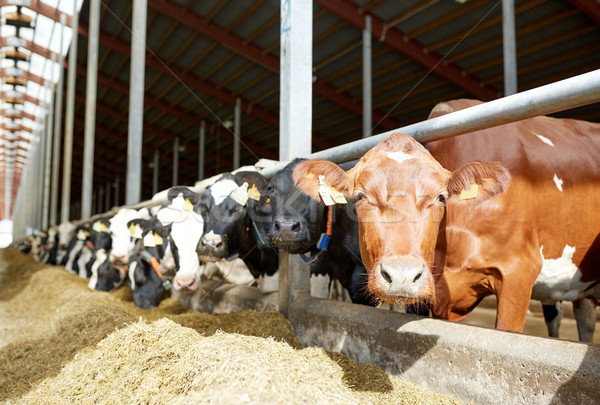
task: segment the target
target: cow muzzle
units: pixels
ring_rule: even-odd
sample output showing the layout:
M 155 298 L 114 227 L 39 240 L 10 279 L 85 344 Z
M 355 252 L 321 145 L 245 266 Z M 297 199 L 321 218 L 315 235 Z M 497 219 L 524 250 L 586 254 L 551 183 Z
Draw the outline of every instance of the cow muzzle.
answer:
M 301 219 L 290 217 L 277 217 L 273 220 L 273 224 L 269 233 L 267 236 L 271 243 L 278 248 L 292 254 L 303 253 L 311 247 L 314 243 L 309 240 L 309 234 L 305 223 Z
M 426 263 L 421 259 L 410 256 L 400 256 L 394 258 L 382 261 L 372 270 L 369 278 L 368 287 L 371 292 L 381 301 L 389 303 L 403 302 L 408 304 L 412 304 L 430 299 L 430 272 Z
M 200 240 L 196 249 L 197 256 L 208 258 L 214 258 L 218 259 L 225 258 L 227 255 L 226 245 L 222 237 L 217 235 L 212 235 L 209 237 L 203 236 Z

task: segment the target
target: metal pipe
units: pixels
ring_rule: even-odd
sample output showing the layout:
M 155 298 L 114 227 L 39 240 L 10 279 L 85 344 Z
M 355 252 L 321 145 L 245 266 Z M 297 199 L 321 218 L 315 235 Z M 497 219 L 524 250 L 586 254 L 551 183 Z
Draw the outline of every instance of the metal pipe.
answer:
M 63 174 L 62 189 L 61 212 L 61 222 L 68 222 L 70 218 L 71 184 L 72 170 L 72 156 L 75 100 L 77 60 L 79 13 L 77 6 L 78 0 L 73 0 L 72 31 L 72 38 L 69 56 L 67 82 L 66 110 L 65 115 L 65 134 L 63 156 Z
M 204 179 L 205 171 L 205 154 L 206 132 L 206 127 L 204 119 L 201 123 L 199 137 L 199 163 L 198 180 Z
M 363 139 L 372 135 L 372 53 L 371 16 L 367 15 L 365 18 L 365 27 L 363 30 Z
M 280 141 L 279 154 L 280 160 L 290 160 L 296 157 L 308 155 L 311 151 L 312 117 L 312 50 L 313 4 L 312 0 L 281 0 L 280 39 Z M 297 294 L 310 294 L 310 287 L 308 266 L 302 264 L 297 256 L 279 252 L 279 311 L 289 317 L 291 304 Z
M 160 150 L 156 149 L 154 155 L 153 179 L 153 188 L 152 195 L 154 195 L 159 192 L 158 191 L 158 183 L 159 163 L 159 151 Z
M 57 225 L 58 202 L 59 176 L 60 164 L 59 166 L 62 123 L 63 92 L 64 76 L 64 55 L 63 50 L 64 32 L 66 21 L 66 15 L 61 13 L 60 22 L 60 34 L 59 57 L 58 61 L 59 69 L 59 75 L 56 93 L 54 128 L 53 149 L 51 193 L 49 225 Z
M 393 133 L 401 132 L 412 136 L 421 143 L 429 142 L 466 133 L 552 113 L 593 103 L 600 102 L 600 69 L 550 84 L 485 103 L 481 105 L 458 111 L 363 139 L 304 156 L 309 159 L 325 159 L 339 163 L 358 159 L 377 144 Z M 287 161 L 282 162 L 261 171 L 262 175 L 269 178 L 281 170 L 286 166 Z
M 142 165 L 143 126 L 144 110 L 145 61 L 146 47 L 146 32 L 147 0 L 133 0 L 131 55 L 130 77 L 129 108 L 127 159 L 126 192 L 125 204 L 129 205 L 139 202 L 141 197 Z
M 85 118 L 84 139 L 83 173 L 82 188 L 82 201 L 81 218 L 86 219 L 91 216 L 92 208 L 93 173 L 94 165 L 95 120 L 97 96 L 97 80 L 99 37 L 100 0 L 90 0 L 89 26 L 88 41 L 88 51 L 86 93 Z
M 45 122 L 45 128 L 44 147 L 45 151 L 44 166 L 41 172 L 43 177 L 43 187 L 42 194 L 43 206 L 40 227 L 47 230 L 49 224 L 50 202 L 51 173 L 52 165 L 52 147 L 54 108 L 54 86 L 53 81 L 54 75 L 52 72 L 49 83 L 50 95 L 50 102 Z M 51 59 L 54 64 L 55 61 L 54 54 Z
M 174 141 L 173 150 L 173 164 L 172 181 L 172 185 L 174 186 L 178 185 L 178 177 L 179 155 L 179 137 L 177 136 Z
M 505 96 L 517 93 L 517 67 L 516 44 L 515 23 L 514 0 L 502 0 L 503 30 L 503 47 L 504 83 L 504 92 Z
M 241 131 L 241 99 L 236 97 L 236 103 L 234 111 L 234 131 L 233 154 L 233 170 L 234 170 L 240 167 L 240 153 Z

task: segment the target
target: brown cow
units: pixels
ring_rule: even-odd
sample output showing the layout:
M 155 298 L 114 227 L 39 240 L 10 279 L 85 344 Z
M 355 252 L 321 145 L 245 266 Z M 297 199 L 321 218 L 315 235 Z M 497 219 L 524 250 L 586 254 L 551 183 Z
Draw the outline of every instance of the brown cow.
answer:
M 323 176 L 326 183 L 344 194 L 356 198 L 361 254 L 369 275 L 368 288 L 377 298 L 385 302 L 432 302 L 435 316 L 456 321 L 465 318 L 486 295 L 495 294 L 498 300 L 496 328 L 522 332 L 530 297 L 549 305 L 562 300 L 581 300 L 590 295 L 600 296 L 600 287 L 593 289 L 600 278 L 600 265 L 593 252 L 588 256 L 596 259 L 581 262 L 600 230 L 600 215 L 596 212 L 600 205 L 600 124 L 566 119 L 537 117 L 522 121 L 430 143 L 425 148 L 407 135 L 394 134 L 366 153 L 354 168 L 346 172 L 333 163 L 322 160 L 307 161 L 296 168 L 294 178 L 298 187 L 314 198 L 319 198 L 319 175 Z M 458 100 L 435 106 L 432 117 L 481 103 L 469 100 Z

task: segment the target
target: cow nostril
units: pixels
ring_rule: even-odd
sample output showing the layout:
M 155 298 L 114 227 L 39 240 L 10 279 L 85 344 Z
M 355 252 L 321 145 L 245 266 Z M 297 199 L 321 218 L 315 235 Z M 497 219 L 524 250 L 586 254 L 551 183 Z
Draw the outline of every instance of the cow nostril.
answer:
M 273 223 L 275 230 L 278 231 L 280 230 L 280 224 L 278 220 L 274 220 Z
M 299 221 L 295 221 L 292 226 L 291 229 L 294 232 L 298 232 L 300 229 L 300 223 Z
M 417 274 L 413 280 L 413 283 L 418 281 L 422 275 L 423 273 L 421 272 Z
M 382 268 L 381 267 L 380 273 L 382 277 L 387 283 L 391 284 L 392 282 L 392 280 L 389 274 Z
M 222 246 L 223 244 L 223 242 L 221 241 L 216 241 L 215 244 L 215 248 L 218 248 Z

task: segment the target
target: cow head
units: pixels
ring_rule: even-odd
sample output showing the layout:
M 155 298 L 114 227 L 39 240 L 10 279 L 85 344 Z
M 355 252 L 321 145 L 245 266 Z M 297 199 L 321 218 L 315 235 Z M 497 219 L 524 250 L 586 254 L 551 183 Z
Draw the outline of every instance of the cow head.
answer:
M 65 249 L 70 243 L 72 238 L 73 238 L 76 227 L 73 223 L 67 222 L 63 222 L 57 227 L 58 235 L 58 249 Z
M 304 253 L 316 244 L 326 225 L 326 219 L 324 205 L 320 200 L 312 199 L 295 187 L 292 177 L 293 170 L 304 160 L 296 159 L 288 165 L 271 179 L 266 188 L 266 197 L 256 209 L 257 213 L 263 216 L 270 215 L 270 221 L 263 221 L 267 226 L 267 236 L 273 245 L 280 249 L 293 254 Z
M 119 270 L 112 266 L 109 260 L 109 255 L 112 245 L 112 238 L 109 230 L 110 222 L 107 218 L 101 218 L 92 222 L 87 246 L 92 252 L 93 262 L 90 269 L 91 275 L 88 285 L 89 288 L 104 291 L 109 291 L 114 289 L 122 283 L 124 276 Z
M 359 236 L 361 255 L 368 273 L 368 288 L 374 296 L 382 301 L 392 303 L 400 301 L 410 304 L 429 301 L 434 298 L 435 289 L 434 268 L 435 249 L 447 204 L 470 204 L 479 203 L 492 197 L 506 188 L 510 178 L 507 171 L 499 164 L 479 162 L 468 164 L 451 173 L 442 167 L 423 146 L 407 135 L 393 134 L 364 155 L 354 168 L 346 172 L 333 163 L 322 160 L 305 161 L 294 170 L 295 184 L 314 199 L 320 198 L 319 190 L 323 183 L 334 188 L 346 196 L 356 198 L 356 211 L 359 224 Z M 463 198 L 473 194 L 475 189 L 480 190 L 472 200 Z
M 199 195 L 187 187 L 178 186 L 169 189 L 168 194 L 169 204 L 161 208 L 157 213 L 157 218 L 163 226 L 170 227 L 171 252 L 177 273 L 174 280 L 174 289 L 186 292 L 192 292 L 196 290 L 201 276 L 201 269 L 196 248 L 203 233 L 204 225 L 202 216 L 195 210 L 198 203 Z
M 109 259 L 112 265 L 117 268 L 126 273 L 130 255 L 137 253 L 142 247 L 139 240 L 131 237 L 127 224 L 131 219 L 150 219 L 149 211 L 145 208 L 138 210 L 127 208 L 121 208 L 110 220 L 110 225 L 109 229 L 113 240 Z
M 144 248 L 139 254 L 131 257 L 129 265 L 129 270 L 128 274 L 132 288 L 135 305 L 141 308 L 148 309 L 156 307 L 165 290 L 170 289 L 171 283 L 168 275 L 161 270 L 161 262 L 166 252 L 170 250 L 170 245 L 168 229 L 170 227 L 165 227 L 157 220 L 148 221 L 137 219 L 129 222 L 128 225 L 133 237 L 140 238 L 143 242 Z M 174 276 L 174 270 L 171 276 Z
M 259 174 L 255 172 L 239 172 L 235 174 L 226 173 L 217 181 L 205 190 L 200 199 L 199 208 L 204 220 L 204 233 L 197 248 L 197 252 L 202 261 L 213 262 L 226 258 L 239 252 L 250 231 L 255 232 L 253 223 L 254 219 L 250 216 L 255 205 L 264 191 L 267 181 Z

